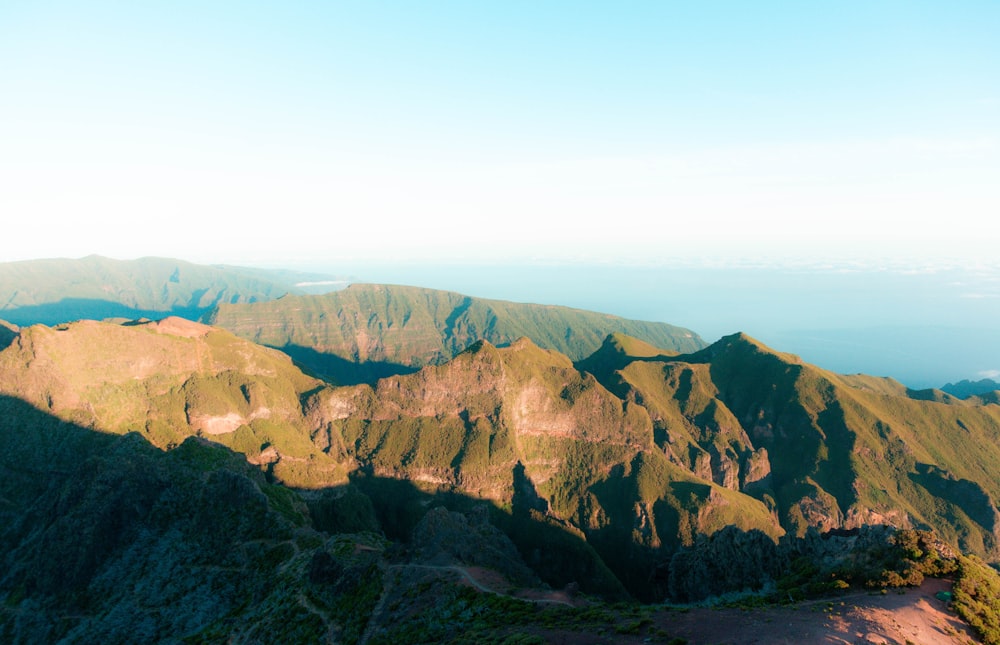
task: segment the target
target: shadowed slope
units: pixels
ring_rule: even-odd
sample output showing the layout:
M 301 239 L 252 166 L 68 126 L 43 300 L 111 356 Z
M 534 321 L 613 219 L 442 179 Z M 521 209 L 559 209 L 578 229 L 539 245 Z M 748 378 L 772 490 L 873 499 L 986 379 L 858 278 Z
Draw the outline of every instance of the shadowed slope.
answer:
M 2 350 L 9 346 L 16 338 L 18 333 L 18 329 L 16 325 L 13 325 L 0 319 L 0 350 Z
M 0 464 L 5 475 L 0 482 L 0 598 L 0 640 L 11 642 L 159 642 L 198 633 L 208 625 L 229 615 L 272 630 L 271 638 L 294 639 L 297 629 L 318 635 L 323 625 L 299 606 L 295 595 L 302 587 L 303 562 L 293 563 L 293 555 L 308 544 L 321 545 L 324 538 L 307 528 L 305 506 L 284 489 L 266 484 L 261 473 L 235 454 L 192 438 L 170 453 L 163 453 L 135 434 L 116 436 L 97 433 L 53 417 L 19 400 L 0 395 Z

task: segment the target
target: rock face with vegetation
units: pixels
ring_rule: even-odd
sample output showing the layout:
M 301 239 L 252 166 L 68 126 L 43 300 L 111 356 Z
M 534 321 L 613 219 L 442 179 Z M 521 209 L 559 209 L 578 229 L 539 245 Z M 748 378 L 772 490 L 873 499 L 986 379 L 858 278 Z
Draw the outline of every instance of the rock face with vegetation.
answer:
M 227 332 L 179 318 L 167 318 L 155 323 L 120 324 L 84 321 L 54 328 L 38 325 L 24 328 L 0 354 L 0 394 L 24 400 L 65 420 L 100 431 L 121 434 L 135 431 L 154 445 L 165 449 L 181 444 L 188 436 L 198 436 L 241 452 L 277 480 L 291 485 L 332 484 L 346 482 L 346 467 L 312 443 L 302 401 L 311 393 L 325 387 L 322 382 L 302 374 L 285 354 L 239 339 Z
M 274 301 L 249 304 L 222 304 L 205 317 L 205 321 L 260 344 L 281 349 L 314 373 L 339 384 L 373 383 L 380 377 L 413 371 L 423 366 L 443 363 L 481 339 L 501 347 L 525 336 L 543 348 L 555 350 L 577 361 L 595 351 L 609 333 L 621 332 L 668 349 L 693 352 L 706 344 L 689 330 L 662 323 L 633 321 L 609 315 L 555 306 L 527 304 L 474 298 L 451 292 L 403 286 L 354 284 L 343 290 L 318 296 L 287 297 Z
M 738 333 L 684 354 L 615 332 L 579 361 L 530 339 L 480 340 L 448 360 L 439 329 L 416 313 L 398 325 L 425 329 L 429 351 L 405 356 L 410 341 L 384 341 L 401 364 L 436 363 L 370 383 L 338 387 L 303 373 L 286 354 L 214 327 L 178 318 L 130 323 L 84 321 L 60 326 L 0 327 L 1 464 L 0 511 L 4 573 L 0 578 L 0 635 L 16 641 L 121 639 L 128 627 L 148 638 L 267 640 L 270 629 L 294 639 L 320 637 L 352 642 L 382 633 L 396 606 L 418 608 L 406 586 L 469 567 L 496 570 L 509 584 L 574 589 L 608 598 L 693 600 L 734 590 L 778 588 L 787 595 L 826 584 L 889 583 L 940 567 L 916 555 L 953 549 L 991 561 L 1000 559 L 997 465 L 1000 461 L 1000 407 L 935 391 L 911 391 L 889 379 L 831 374 Z M 870 524 L 937 531 L 941 545 L 907 533 L 871 532 Z M 898 550 L 917 564 L 886 560 Z

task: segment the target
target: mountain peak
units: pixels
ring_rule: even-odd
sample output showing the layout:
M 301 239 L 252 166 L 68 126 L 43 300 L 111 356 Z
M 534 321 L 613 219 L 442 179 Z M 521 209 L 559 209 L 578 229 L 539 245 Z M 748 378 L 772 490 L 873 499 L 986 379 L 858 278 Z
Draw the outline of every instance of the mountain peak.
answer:
M 698 363 L 698 358 L 710 361 L 721 355 L 735 352 L 765 355 L 772 356 L 786 363 L 802 365 L 803 361 L 796 355 L 777 351 L 760 341 L 743 332 L 739 332 L 722 337 L 717 341 L 706 348 L 689 356 Z
M 652 344 L 621 332 L 613 332 L 606 337 L 601 346 L 589 356 L 577 362 L 576 367 L 582 371 L 589 372 L 604 383 L 615 371 L 622 369 L 634 360 L 653 359 L 659 358 L 666 360 L 679 356 L 678 352 L 657 347 Z
M 626 334 L 622 332 L 612 332 L 605 340 L 603 346 L 606 346 L 625 356 L 636 358 L 640 357 L 644 358 L 660 356 L 677 356 L 678 352 L 661 348 L 635 337 Z
M 152 329 L 158 333 L 189 338 L 193 338 L 202 337 L 208 334 L 214 328 L 203 324 L 175 316 L 169 316 L 155 323 L 150 323 Z

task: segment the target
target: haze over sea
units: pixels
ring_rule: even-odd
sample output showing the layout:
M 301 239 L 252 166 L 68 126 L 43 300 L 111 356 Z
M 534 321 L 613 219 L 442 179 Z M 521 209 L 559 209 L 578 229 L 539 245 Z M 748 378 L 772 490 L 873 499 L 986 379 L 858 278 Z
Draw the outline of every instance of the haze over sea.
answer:
M 355 263 L 321 267 L 327 271 L 351 276 L 351 281 L 407 284 L 450 290 L 479 297 L 570 306 L 644 320 L 662 321 L 691 328 L 709 342 L 741 330 L 778 350 L 797 354 L 807 361 L 840 373 L 863 373 L 892 377 L 914 389 L 936 387 L 963 379 L 977 379 L 1000 375 L 1000 334 L 996 334 L 995 321 L 1000 320 L 1000 269 L 994 265 L 920 264 L 809 263 L 773 264 L 750 262 L 740 265 L 731 262 L 710 266 L 695 262 L 651 265 L 538 263 L 508 264 Z
M 833 370 L 891 375 L 916 388 L 1000 371 L 996 269 L 1000 236 L 1000 2 L 977 0 L 950 2 L 741 2 L 351 3 L 132 3 L 0 2 L 0 213 L 19 226 L 0 250 L 0 261 L 96 254 L 122 259 L 159 255 L 198 262 L 319 269 L 382 281 L 451 289 L 478 296 L 562 304 L 689 326 L 709 340 L 739 330 Z

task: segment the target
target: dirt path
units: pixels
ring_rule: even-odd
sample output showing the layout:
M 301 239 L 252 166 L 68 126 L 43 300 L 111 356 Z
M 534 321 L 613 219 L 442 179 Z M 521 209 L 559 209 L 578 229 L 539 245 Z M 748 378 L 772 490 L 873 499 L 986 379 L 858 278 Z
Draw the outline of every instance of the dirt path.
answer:
M 887 594 L 856 594 L 835 599 L 809 602 L 790 607 L 778 607 L 753 610 L 694 608 L 684 611 L 667 611 L 656 613 L 654 623 L 673 636 L 687 638 L 689 645 L 754 644 L 795 644 L 808 643 L 845 645 L 874 644 L 904 645 L 911 643 L 922 645 L 953 645 L 979 642 L 968 627 L 940 601 L 933 596 L 938 591 L 951 589 L 950 581 L 928 580 L 920 588 L 897 591 L 890 590 Z

